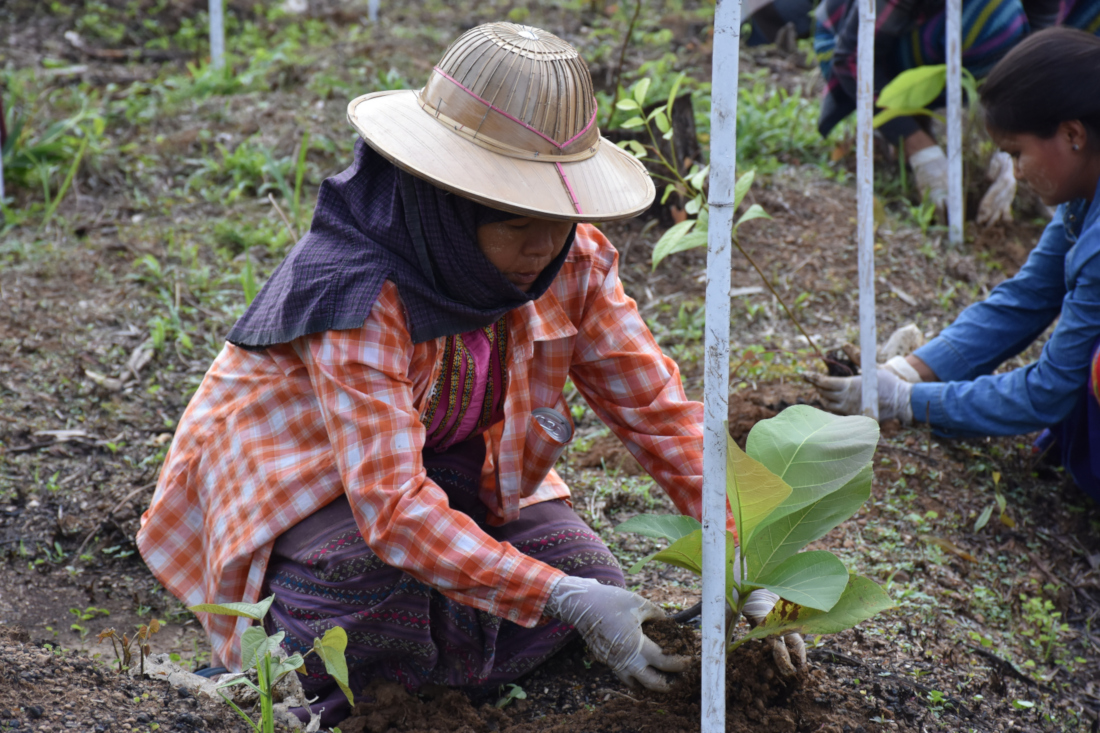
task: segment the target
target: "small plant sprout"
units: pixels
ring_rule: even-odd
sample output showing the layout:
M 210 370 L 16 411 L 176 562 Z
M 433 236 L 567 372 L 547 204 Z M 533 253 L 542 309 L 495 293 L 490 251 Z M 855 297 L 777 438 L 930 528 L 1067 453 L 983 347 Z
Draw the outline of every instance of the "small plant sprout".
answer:
M 98 634 L 97 638 L 99 642 L 110 639 L 119 667 L 120 673 L 132 665 L 133 647 L 136 642 L 140 663 L 139 672 L 144 675 L 144 660 L 150 653 L 149 639 L 152 635 L 160 630 L 162 623 L 157 619 L 152 619 L 149 623 L 140 625 L 136 634 L 132 637 L 116 632 L 114 628 L 108 628 Z
M 242 677 L 220 685 L 217 689 L 225 701 L 258 733 L 274 733 L 273 689 L 283 677 L 295 671 L 305 673 L 304 655 L 296 653 L 283 660 L 274 657 L 285 635 L 282 631 L 268 637 L 261 624 L 247 629 L 241 637 L 242 671 L 256 670 L 257 683 Z M 343 628 L 335 627 L 326 631 L 323 638 L 315 638 L 313 648 L 305 654 L 316 653 L 347 698 L 350 704 L 354 705 L 353 695 L 349 687 L 347 666 L 344 654 L 347 644 L 347 636 Z M 273 595 L 257 603 L 238 602 L 222 604 L 200 604 L 188 607 L 191 611 L 243 617 L 262 622 L 274 600 Z M 259 695 L 261 712 L 260 724 L 256 723 L 220 690 L 237 685 L 247 686 Z
M 835 633 L 849 628 L 894 605 L 886 594 L 873 580 L 850 574 L 839 558 L 827 551 L 799 552 L 809 543 L 820 538 L 856 512 L 870 495 L 873 454 L 878 441 L 878 424 L 866 416 L 836 416 L 805 405 L 795 405 L 775 417 L 756 424 L 748 436 L 745 452 L 728 438 L 727 495 L 738 533 L 727 532 L 727 567 L 726 600 L 734 614 L 726 632 L 729 653 L 748 640 L 795 633 L 810 634 Z M 654 559 L 702 574 L 702 533 L 699 521 L 686 516 L 640 515 L 618 525 L 617 530 L 670 540 L 670 546 L 638 562 L 627 572 L 634 573 Z M 781 598 L 758 626 L 731 644 L 734 628 L 753 591 L 766 588 Z M 784 643 L 773 646 L 781 670 L 792 670 Z
M 527 693 L 523 688 L 516 684 L 510 684 L 506 686 L 508 692 L 504 692 L 502 696 L 495 704 L 498 709 L 502 709 L 510 704 L 514 700 L 523 700 L 527 698 Z M 505 686 L 502 686 L 502 691 Z
M 1007 502 L 999 487 L 1001 476 L 1000 472 L 994 471 L 992 475 L 995 498 L 995 504 L 990 504 L 984 509 L 975 522 L 974 531 L 979 532 L 985 527 L 992 515 L 995 508 L 999 509 L 1000 513 L 1000 520 L 1003 525 L 1009 528 L 1014 528 L 1016 523 L 1007 512 Z

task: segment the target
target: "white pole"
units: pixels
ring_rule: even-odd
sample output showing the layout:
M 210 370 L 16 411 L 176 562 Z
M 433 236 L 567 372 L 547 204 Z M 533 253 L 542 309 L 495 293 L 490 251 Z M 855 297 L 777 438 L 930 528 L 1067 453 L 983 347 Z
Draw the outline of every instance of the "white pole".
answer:
M 223 0 L 209 0 L 209 21 L 211 62 L 214 68 L 219 69 L 224 68 L 225 60 L 225 40 L 223 6 Z
M 946 8 L 946 54 L 947 122 L 948 208 L 949 242 L 953 245 L 961 245 L 963 240 L 964 208 L 962 138 L 961 45 L 962 0 L 948 0 Z
M 862 413 L 878 419 L 878 407 L 874 264 L 873 121 L 874 87 L 874 33 L 876 14 L 875 0 L 859 0 L 858 52 L 857 67 L 857 161 L 858 203 L 857 210 L 859 307 L 862 390 Z
M 368 0 L 368 18 L 371 23 L 378 23 L 380 0 Z
M 712 64 L 712 92 L 709 203 L 710 220 L 708 235 L 707 262 L 704 405 L 702 608 L 702 658 L 701 733 L 724 733 L 726 729 L 725 712 L 725 685 L 726 482 L 730 316 L 733 205 L 736 167 L 736 114 L 739 56 L 740 0 L 716 0 Z

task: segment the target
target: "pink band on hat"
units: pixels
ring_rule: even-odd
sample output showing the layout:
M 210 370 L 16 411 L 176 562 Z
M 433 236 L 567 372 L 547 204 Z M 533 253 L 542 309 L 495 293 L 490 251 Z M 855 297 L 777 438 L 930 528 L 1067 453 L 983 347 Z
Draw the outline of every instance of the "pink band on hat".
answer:
M 555 162 L 555 165 L 564 184 L 570 196 L 573 205 L 577 213 L 584 215 L 577 197 L 560 163 Z
M 489 102 L 436 66 L 433 70 L 479 101 L 484 104 L 492 110 L 513 121 L 539 136 L 559 149 L 563 149 L 586 133 L 595 122 L 598 109 L 594 100 L 594 108 L 592 117 L 582 130 L 564 143 L 560 143 L 533 127 L 513 116 Z
M 594 107 L 593 114 L 589 121 L 580 132 L 579 132 L 573 137 L 563 143 L 558 146 L 563 149 L 584 135 L 593 125 L 595 123 L 598 109 L 595 98 L 593 98 Z

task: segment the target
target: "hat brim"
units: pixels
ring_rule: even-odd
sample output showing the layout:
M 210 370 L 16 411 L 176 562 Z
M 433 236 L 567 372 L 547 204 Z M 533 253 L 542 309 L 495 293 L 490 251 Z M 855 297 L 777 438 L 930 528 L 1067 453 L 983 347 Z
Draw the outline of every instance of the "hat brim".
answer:
M 561 163 L 561 174 L 555 163 L 514 158 L 487 150 L 455 133 L 420 107 L 416 90 L 374 92 L 354 99 L 348 106 L 348 119 L 369 145 L 399 167 L 446 190 L 498 209 L 526 216 L 560 220 L 595 222 L 630 218 L 647 209 L 655 197 L 655 186 L 643 165 L 632 156 L 602 137 L 596 155 L 581 161 Z M 573 192 L 563 183 L 562 172 Z

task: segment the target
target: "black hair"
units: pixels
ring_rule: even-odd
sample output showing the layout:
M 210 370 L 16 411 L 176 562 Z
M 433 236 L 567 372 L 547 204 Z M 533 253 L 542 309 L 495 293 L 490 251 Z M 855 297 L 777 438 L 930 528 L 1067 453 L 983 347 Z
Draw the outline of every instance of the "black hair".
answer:
M 1081 30 L 1058 27 L 1039 31 L 1018 44 L 993 68 L 981 89 L 981 100 L 987 124 L 993 129 L 1013 134 L 1024 133 L 1047 139 L 1053 137 L 1061 123 L 1078 119 L 1087 129 L 1089 147 L 1100 151 L 1100 38 Z

